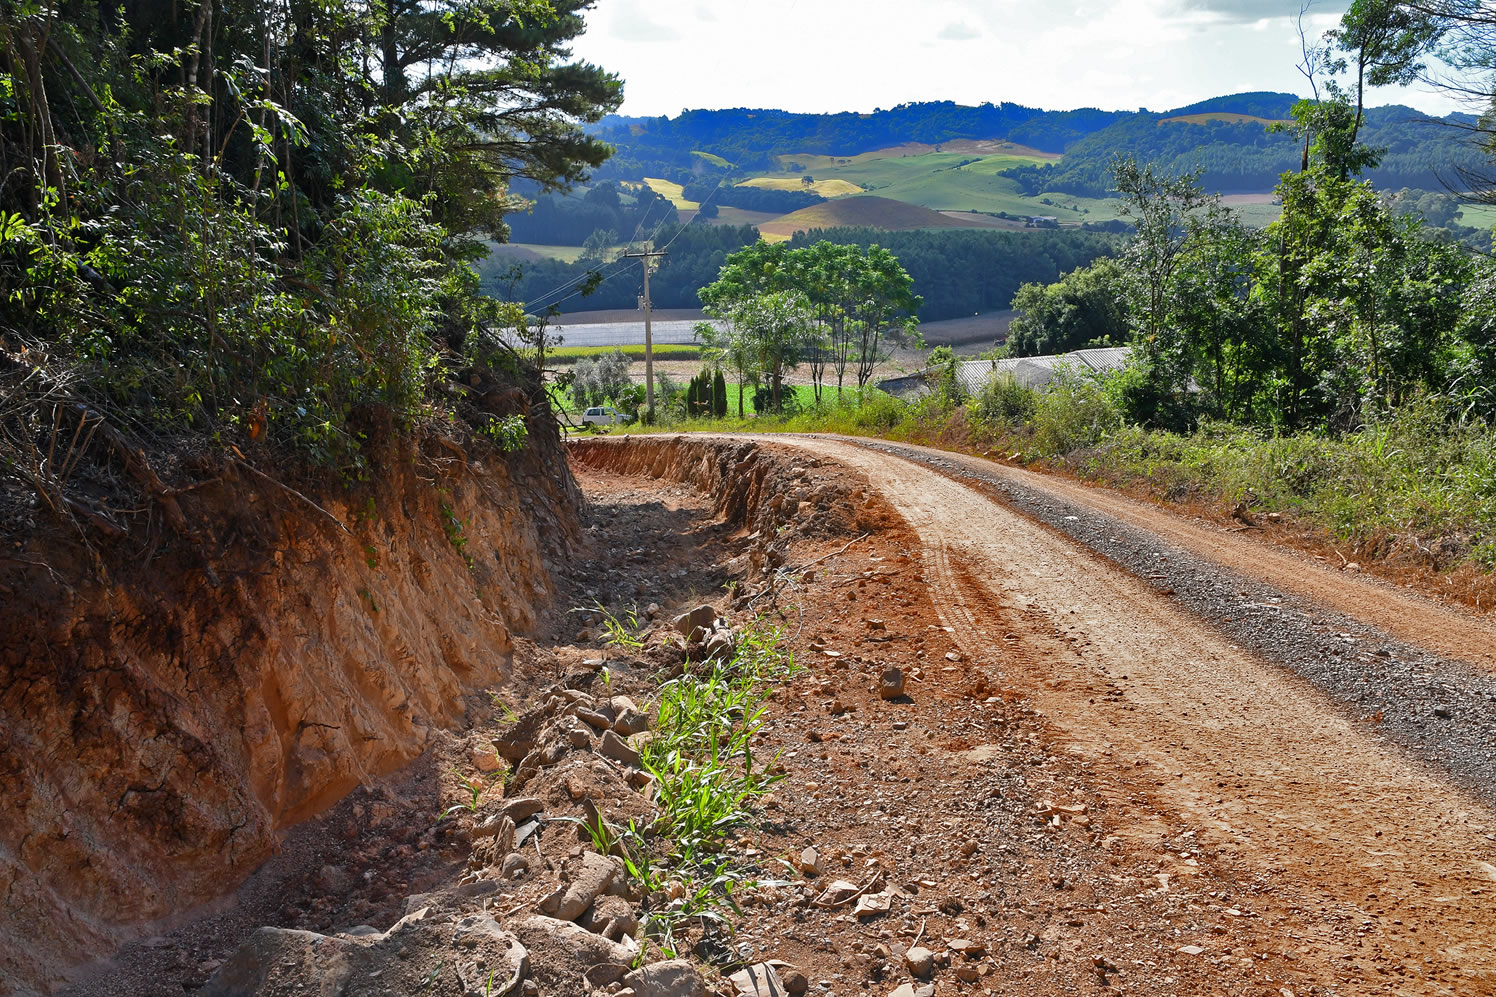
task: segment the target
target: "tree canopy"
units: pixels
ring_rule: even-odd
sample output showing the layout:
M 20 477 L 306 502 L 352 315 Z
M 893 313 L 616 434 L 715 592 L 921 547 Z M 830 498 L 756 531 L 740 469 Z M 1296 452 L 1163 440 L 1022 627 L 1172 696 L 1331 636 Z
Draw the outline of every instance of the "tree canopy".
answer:
M 0 26 L 0 290 L 0 336 L 54 381 L 122 423 L 281 441 L 339 461 L 358 449 L 349 414 L 365 403 L 387 405 L 409 419 L 427 402 L 431 369 L 471 361 L 472 331 L 498 316 L 467 267 L 482 237 L 503 237 L 517 177 L 544 189 L 564 189 L 604 160 L 610 148 L 583 128 L 619 106 L 622 84 L 605 70 L 571 58 L 568 46 L 592 0 L 397 0 L 381 3 L 129 0 L 113 5 L 86 0 L 10 2 Z

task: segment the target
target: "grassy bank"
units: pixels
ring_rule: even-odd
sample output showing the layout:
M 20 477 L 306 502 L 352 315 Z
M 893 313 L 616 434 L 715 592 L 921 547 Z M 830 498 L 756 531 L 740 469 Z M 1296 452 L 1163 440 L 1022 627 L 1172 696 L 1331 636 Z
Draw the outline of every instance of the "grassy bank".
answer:
M 714 420 L 680 420 L 630 432 L 828 432 L 922 444 L 1063 474 L 1183 508 L 1192 513 L 1262 528 L 1278 540 L 1325 556 L 1333 566 L 1351 562 L 1404 581 L 1416 579 L 1447 596 L 1485 607 L 1496 599 L 1496 431 L 1483 423 L 1462 423 L 1437 400 L 1411 406 L 1349 434 L 1266 434 L 1222 423 L 1207 423 L 1187 435 L 1127 426 L 1101 386 L 1077 382 L 1042 394 L 992 390 L 961 405 L 935 396 L 910 405 L 873 390 L 860 406 L 853 396 L 788 416 Z

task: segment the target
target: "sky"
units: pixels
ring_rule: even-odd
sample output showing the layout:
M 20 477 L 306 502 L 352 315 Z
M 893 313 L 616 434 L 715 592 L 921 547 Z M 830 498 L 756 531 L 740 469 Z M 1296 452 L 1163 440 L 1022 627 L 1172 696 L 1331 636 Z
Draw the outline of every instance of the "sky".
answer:
M 620 75 L 625 82 L 624 115 L 675 115 L 685 108 L 767 107 L 802 112 L 869 111 L 909 102 L 949 100 L 964 104 L 1010 101 L 1045 109 L 1085 108 L 1166 110 L 1229 93 L 1262 90 L 1308 93 L 1295 67 L 1300 58 L 1297 0 L 1071 0 L 1059 3 L 1030 0 L 598 0 L 574 54 Z M 1457 108 L 1445 98 L 1418 86 L 1376 92 L 1369 104 L 1401 103 L 1439 115 Z M 1314 39 L 1336 23 L 1346 3 L 1318 0 L 1304 21 Z

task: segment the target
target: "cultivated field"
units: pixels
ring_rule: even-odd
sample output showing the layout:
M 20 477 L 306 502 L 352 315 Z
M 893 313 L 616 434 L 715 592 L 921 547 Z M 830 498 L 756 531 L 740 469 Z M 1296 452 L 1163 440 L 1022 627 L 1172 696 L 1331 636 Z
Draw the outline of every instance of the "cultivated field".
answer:
M 912 204 L 877 196 L 865 195 L 830 201 L 797 211 L 760 226 L 760 232 L 768 241 L 780 241 L 791 238 L 795 232 L 843 226 L 864 226 L 893 231 L 939 228 L 984 228 L 992 226 L 983 223 L 953 217 Z
M 695 211 L 700 207 L 699 203 L 686 199 L 683 195 L 683 185 L 659 178 L 646 178 L 645 181 L 651 189 L 671 202 L 677 209 Z
M 580 258 L 583 250 L 581 246 L 548 245 L 523 243 L 491 243 L 489 247 L 492 256 L 517 262 L 533 262 L 544 259 L 558 260 L 563 262 L 574 263 Z
M 788 177 L 758 177 L 739 183 L 740 187 L 791 191 L 808 190 L 823 197 L 832 198 L 857 195 L 864 192 L 862 187 L 843 179 L 817 180 L 809 184 L 804 183 L 802 178 Z
M 1163 119 L 1159 122 L 1160 126 L 1171 123 L 1179 123 L 1203 125 L 1214 123 L 1243 123 L 1254 122 L 1266 125 L 1275 123 L 1274 120 L 1241 113 L 1229 112 L 1208 112 L 1196 114 L 1177 116 Z

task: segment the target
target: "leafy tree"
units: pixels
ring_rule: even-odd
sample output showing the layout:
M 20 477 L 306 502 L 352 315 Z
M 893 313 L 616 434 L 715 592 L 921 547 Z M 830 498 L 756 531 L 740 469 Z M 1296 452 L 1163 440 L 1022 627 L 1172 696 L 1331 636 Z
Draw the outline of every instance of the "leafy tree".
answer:
M 721 369 L 717 368 L 714 372 L 713 385 L 713 413 L 716 418 L 724 418 L 727 414 L 727 392 L 725 379 Z
M 1439 19 L 1396 0 L 1353 0 L 1337 28 L 1328 33 L 1327 39 L 1339 55 L 1328 67 L 1335 73 L 1348 73 L 1353 76 L 1355 117 L 1349 128 L 1349 141 L 1354 146 L 1364 121 L 1365 91 L 1367 86 L 1407 85 L 1417 80 L 1426 69 L 1421 60 L 1443 34 L 1444 28 Z
M 802 293 L 792 290 L 764 292 L 737 300 L 732 306 L 732 323 L 743 330 L 752 344 L 757 365 L 769 380 L 772 410 L 782 410 L 782 383 L 785 372 L 799 365 L 802 357 L 805 339 L 813 321 L 810 305 Z
M 882 349 L 885 338 L 917 338 L 915 315 L 922 301 L 912 291 L 912 280 L 891 252 L 876 245 L 863 249 L 824 242 L 807 245 L 771 244 L 761 241 L 728 257 L 715 282 L 700 290 L 701 300 L 717 315 L 730 316 L 736 324 L 739 305 L 764 294 L 792 292 L 805 304 L 809 320 L 796 347 L 796 358 L 810 363 L 818 402 L 828 364 L 836 369 L 839 389 L 848 366 L 854 365 L 859 387 L 864 387 L 885 356 Z
M 609 147 L 583 129 L 620 103 L 621 84 L 603 70 L 572 60 L 567 47 L 590 3 L 577 0 L 261 4 L 140 0 L 122 5 L 44 2 L 7 5 L 0 32 L 7 72 L 0 81 L 0 219 L 0 324 L 7 347 L 26 345 L 60 371 L 74 370 L 73 396 L 118 424 L 296 446 L 316 459 L 357 464 L 358 435 L 349 422 L 370 406 L 386 406 L 408 425 L 447 395 L 431 391 L 445 371 L 515 360 L 481 331 L 498 323 L 531 334 L 523 315 L 481 297 L 469 264 L 480 235 L 501 236 L 511 180 L 525 177 L 544 188 L 565 188 L 603 160 Z
M 1091 345 L 1120 344 L 1126 341 L 1129 333 L 1128 316 L 1121 293 L 1125 273 L 1115 260 L 1104 258 L 1089 266 L 1072 271 L 1053 284 L 1025 283 L 1013 298 L 1012 308 L 1019 313 L 1009 327 L 1007 346 L 1012 356 L 1029 356 L 1063 353 Z
M 593 232 L 583 245 L 579 259 L 587 261 L 604 261 L 613 247 L 620 241 L 617 231 L 611 229 L 605 230 L 600 229 Z
M 855 343 L 856 373 L 859 390 L 866 388 L 876 370 L 888 357 L 883 351 L 886 340 L 920 344 L 917 315 L 922 301 L 912 290 L 912 279 L 889 250 L 873 245 L 867 250 L 865 267 L 855 288 L 854 327 L 858 336 Z
M 1150 165 L 1140 166 L 1134 158 L 1123 158 L 1114 163 L 1114 183 L 1124 201 L 1122 213 L 1135 221 L 1137 233 L 1124 255 L 1124 271 L 1128 277 L 1124 284 L 1139 322 L 1138 333 L 1143 345 L 1157 344 L 1167 333 L 1169 287 L 1181 262 L 1189 236 L 1188 221 L 1192 213 L 1206 206 L 1211 200 L 1200 187 L 1198 172 L 1174 177 L 1157 171 Z
M 738 419 L 744 418 L 744 388 L 750 383 L 757 386 L 758 378 L 757 357 L 754 352 L 754 344 L 745 329 L 740 329 L 732 319 L 732 308 L 725 307 L 708 309 L 724 320 L 719 325 L 709 322 L 698 322 L 696 328 L 696 338 L 702 345 L 707 360 L 719 370 L 725 366 L 738 376 Z

